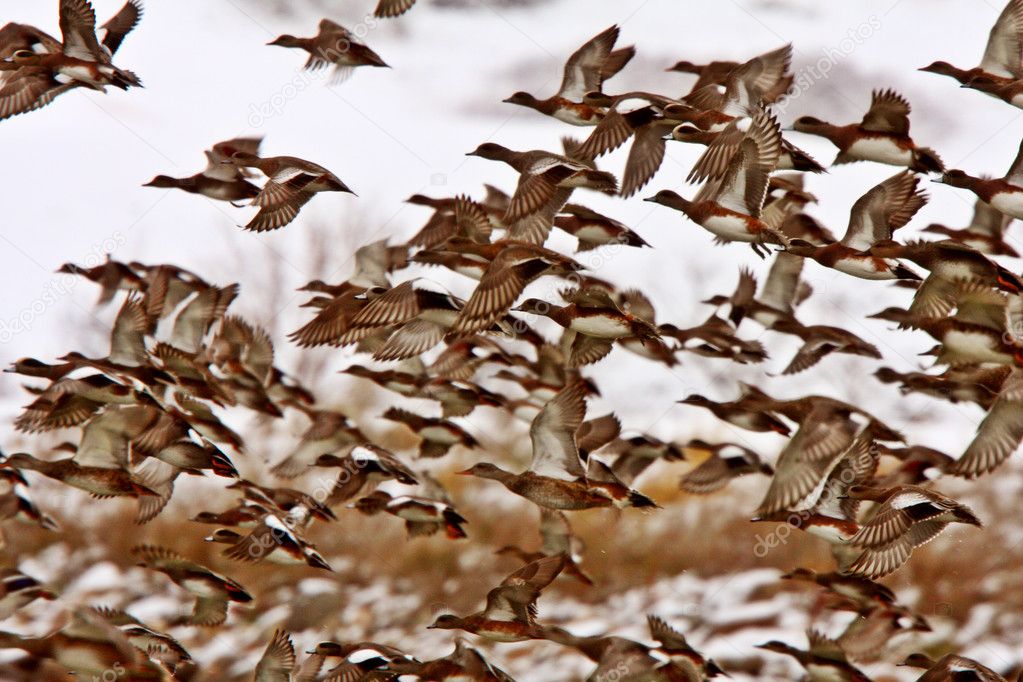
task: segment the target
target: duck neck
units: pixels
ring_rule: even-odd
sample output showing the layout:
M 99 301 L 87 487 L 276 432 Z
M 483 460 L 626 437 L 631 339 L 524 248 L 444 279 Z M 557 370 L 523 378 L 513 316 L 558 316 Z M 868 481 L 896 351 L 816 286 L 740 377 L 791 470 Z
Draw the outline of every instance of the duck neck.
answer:
M 793 129 L 799 132 L 820 136 L 830 140 L 834 137 L 838 129 L 835 125 L 822 121 L 806 122 L 800 123 L 798 122 L 793 125 Z
M 494 469 L 478 475 L 484 478 L 498 481 L 505 484 L 513 482 L 516 479 L 517 475 L 502 469 L 494 465 Z
M 664 199 L 663 203 L 669 207 L 680 211 L 691 217 L 692 210 L 694 206 L 694 202 L 678 194 L 674 194 Z

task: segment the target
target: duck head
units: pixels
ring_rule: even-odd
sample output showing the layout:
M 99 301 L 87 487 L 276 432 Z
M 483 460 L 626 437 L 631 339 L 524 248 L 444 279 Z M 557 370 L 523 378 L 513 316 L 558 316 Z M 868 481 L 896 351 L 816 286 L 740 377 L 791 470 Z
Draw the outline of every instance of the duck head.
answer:
M 939 60 L 918 69 L 920 71 L 933 73 L 941 75 L 952 76 L 959 74 L 965 73 L 964 70 L 954 66 L 947 62 Z
M 932 182 L 962 188 L 967 187 L 974 178 L 962 170 L 956 169 L 952 169 L 946 171 L 939 177 L 932 180 Z
M 536 315 L 545 316 L 549 315 L 553 309 L 558 307 L 543 300 L 535 298 L 529 298 L 513 310 Z
M 791 239 L 785 249 L 785 250 L 794 255 L 806 257 L 810 256 L 815 253 L 818 247 L 810 242 L 802 239 Z
M 644 199 L 644 200 L 680 210 L 691 203 L 682 197 L 677 193 L 671 190 L 662 190 L 653 196 Z
M 698 74 L 702 71 L 703 67 L 686 60 L 681 60 L 665 70 L 667 72 L 677 72 L 694 74 Z
M 221 528 L 216 530 L 210 535 L 203 538 L 207 542 L 211 542 L 229 544 L 234 544 L 241 540 L 242 536 L 233 530 Z
M 462 619 L 455 615 L 451 614 L 443 614 L 435 619 L 435 621 L 430 625 L 426 627 L 429 629 L 460 629 L 462 623 Z
M 340 657 L 344 656 L 343 649 L 339 643 L 330 641 L 325 641 L 319 643 L 313 648 L 305 653 L 329 657 Z
M 790 129 L 800 132 L 811 133 L 818 131 L 822 128 L 831 125 L 817 118 L 810 116 L 802 116 L 794 121 Z
M 682 123 L 674 128 L 670 135 L 670 139 L 687 143 L 708 143 L 714 136 L 690 123 Z
M 465 154 L 468 156 L 476 156 L 492 160 L 502 160 L 510 156 L 511 150 L 499 144 L 490 142 L 480 144 L 474 151 Z
M 177 188 L 189 184 L 189 178 L 179 179 L 164 175 L 157 175 L 150 181 L 141 185 L 145 187 L 170 188 Z
M 303 39 L 297 37 L 289 34 L 284 34 L 267 43 L 267 45 L 294 48 L 298 48 L 303 47 L 304 44 Z
M 537 98 L 529 93 L 522 91 L 520 91 L 501 101 L 505 103 L 515 104 L 532 108 L 535 107 L 538 102 Z
M 504 476 L 507 472 L 503 471 L 500 467 L 488 462 L 482 462 L 473 466 L 468 469 L 457 472 L 458 475 L 474 476 L 482 478 L 496 479 Z

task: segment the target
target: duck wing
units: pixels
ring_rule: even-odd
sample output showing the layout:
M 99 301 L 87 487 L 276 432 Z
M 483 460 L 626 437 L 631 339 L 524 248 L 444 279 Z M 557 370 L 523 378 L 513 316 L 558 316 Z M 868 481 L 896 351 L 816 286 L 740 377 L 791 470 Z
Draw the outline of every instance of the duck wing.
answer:
M 585 479 L 585 472 L 576 442 L 575 435 L 585 416 L 585 385 L 581 382 L 565 387 L 547 402 L 531 423 L 530 436 L 533 452 L 530 471 L 539 475 L 568 480 Z
M 276 630 L 255 668 L 254 682 L 289 682 L 296 662 L 294 646 L 289 635 L 284 630 Z
M 136 27 L 143 13 L 143 8 L 141 0 L 129 0 L 115 15 L 100 27 L 102 33 L 101 42 L 111 55 L 115 54 L 126 36 Z
M 860 127 L 867 131 L 903 135 L 908 135 L 910 127 L 909 116 L 911 109 L 910 105 L 901 95 L 890 89 L 873 91 L 871 105 L 861 122 Z
M 0 120 L 40 108 L 50 103 L 59 95 L 77 86 L 75 82 L 62 84 L 53 79 L 51 71 L 47 67 L 37 66 L 20 66 L 17 70 L 0 71 Z
M 989 38 L 979 68 L 993 75 L 1015 79 L 1023 78 L 1023 6 L 1023 0 L 1011 0 L 1002 11 L 989 33 Z
M 63 39 L 63 55 L 77 59 L 92 62 L 108 62 L 106 53 L 101 49 L 96 37 L 95 30 L 96 19 L 94 10 L 88 0 L 61 0 L 59 8 L 60 19 L 59 23 Z
M 782 47 L 755 57 L 741 65 L 730 73 L 726 81 L 726 104 L 722 112 L 733 115 L 746 115 L 761 104 L 765 93 L 780 87 L 787 78 L 792 79 L 788 73 L 792 57 L 792 45 L 788 44 Z
M 730 161 L 721 181 L 717 196 L 717 202 L 724 207 L 754 217 L 759 217 L 766 195 L 770 173 L 776 168 L 781 148 L 780 127 L 776 119 L 765 110 L 760 110 L 752 120 L 750 127 L 739 149 Z
M 789 312 L 793 310 L 804 260 L 803 258 L 786 252 L 779 252 L 775 257 L 770 269 L 759 298 L 761 303 L 774 309 L 784 312 Z
M 827 408 L 815 408 L 779 455 L 769 488 L 756 513 L 760 517 L 784 510 L 791 510 L 796 505 L 807 500 L 817 489 L 822 488 L 826 478 L 852 443 L 855 435 L 850 420 L 835 417 Z
M 890 177 L 869 190 L 855 202 L 852 208 L 848 228 L 840 243 L 859 251 L 864 251 L 878 241 L 890 239 L 895 230 L 905 225 L 926 202 L 928 197 L 923 191 L 918 189 L 919 177 L 912 172 L 907 170 Z
M 557 95 L 574 102 L 580 102 L 586 93 L 600 90 L 605 76 L 605 64 L 609 58 L 619 34 L 619 27 L 611 26 L 585 43 L 570 56 L 565 65 L 563 79 Z
M 415 4 L 416 0 L 379 0 L 373 15 L 382 18 L 392 18 L 404 14 Z
M 988 413 L 978 427 L 976 435 L 962 456 L 947 469 L 947 473 L 972 478 L 991 471 L 997 467 L 1016 451 L 1023 439 L 1023 371 L 1016 369 L 1006 380 L 998 396 Z
M 110 350 L 108 357 L 110 362 L 125 366 L 138 367 L 148 364 L 149 358 L 145 345 L 145 335 L 150 328 L 150 324 L 142 298 L 136 295 L 129 295 L 125 300 L 116 317 L 112 328 Z

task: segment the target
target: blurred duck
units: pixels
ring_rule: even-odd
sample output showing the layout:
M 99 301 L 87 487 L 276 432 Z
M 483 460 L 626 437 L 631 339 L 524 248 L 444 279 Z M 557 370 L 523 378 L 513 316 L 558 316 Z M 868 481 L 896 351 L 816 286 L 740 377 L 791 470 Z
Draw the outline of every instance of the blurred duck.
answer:
M 117 496 L 139 497 L 157 495 L 129 470 L 128 455 L 129 433 L 135 429 L 140 413 L 134 408 L 103 412 L 90 421 L 83 430 L 82 441 L 77 445 L 74 457 L 55 460 L 40 460 L 27 453 L 13 453 L 0 463 L 0 467 L 35 471 L 101 498 Z
M 321 642 L 312 650 L 311 655 L 299 670 L 296 682 L 307 679 L 319 679 L 343 682 L 350 680 L 391 680 L 396 678 L 391 671 L 406 664 L 414 664 L 416 659 L 393 647 L 372 642 L 359 642 L 342 644 L 335 642 Z M 325 661 L 339 659 L 338 663 L 323 671 L 322 678 L 316 677 L 308 663 L 322 659 L 324 663 L 319 663 L 319 669 L 325 667 Z
M 546 556 L 559 556 L 564 558 L 564 575 L 572 577 L 586 585 L 593 585 L 593 580 L 577 565 L 586 546 L 578 536 L 574 535 L 567 519 L 563 512 L 540 507 L 540 533 L 542 544 L 539 552 L 527 552 L 516 546 L 504 546 L 494 553 L 501 555 L 513 556 L 524 563 L 530 563 Z
M 529 469 L 519 474 L 508 472 L 491 463 L 481 463 L 459 473 L 498 481 L 512 492 L 548 509 L 561 510 L 575 510 L 619 504 L 625 506 L 653 506 L 648 498 L 613 481 L 591 482 L 587 476 L 587 470 L 581 459 L 575 438 L 585 414 L 585 387 L 577 383 L 566 387 L 547 403 L 532 422 L 529 430 L 534 453 Z M 619 494 L 624 494 L 624 499 L 617 499 Z
M 651 246 L 637 234 L 622 223 L 578 204 L 566 204 L 554 220 L 554 226 L 578 238 L 577 252 L 582 252 L 605 246 L 624 245 L 638 247 L 646 247 Z
M 804 258 L 785 252 L 780 252 L 775 255 L 767 278 L 759 295 L 756 295 L 757 281 L 752 272 L 745 268 L 740 269 L 739 281 L 733 294 L 728 297 L 717 295 L 703 302 L 711 305 L 720 306 L 728 304 L 730 308 L 728 318 L 737 327 L 743 319 L 749 318 L 768 328 L 774 328 L 775 324 L 782 321 L 795 322 L 794 311 L 811 293 L 809 286 L 800 281 Z
M 897 261 L 869 254 L 870 247 L 877 242 L 891 239 L 894 231 L 906 224 L 927 201 L 927 195 L 917 189 L 919 178 L 909 171 L 905 171 L 878 184 L 855 202 L 851 210 L 848 228 L 841 241 L 821 247 L 799 239 L 789 241 L 787 251 L 795 255 L 810 258 L 825 266 L 856 277 L 877 280 L 904 279 L 921 279 L 917 275 Z
M 680 349 L 700 355 L 729 359 L 740 364 L 759 363 L 768 358 L 767 351 L 759 341 L 742 339 L 736 333 L 735 328 L 715 314 L 711 314 L 701 325 L 686 329 L 680 329 L 670 324 L 660 325 L 659 330 L 662 335 L 673 338 L 681 342 Z
M 604 114 L 602 109 L 584 104 L 583 99 L 586 94 L 601 91 L 604 80 L 613 77 L 631 60 L 635 53 L 635 48 L 629 47 L 613 50 L 619 35 L 619 26 L 612 26 L 588 41 L 571 55 L 565 65 L 562 83 L 557 93 L 545 99 L 538 99 L 527 92 L 517 92 L 503 102 L 524 106 L 567 123 L 579 126 L 596 125 Z
M 76 607 L 61 628 L 41 637 L 27 637 L 7 632 L 0 632 L 0 649 L 22 649 L 35 660 L 50 659 L 76 677 L 102 676 L 106 671 L 119 670 L 121 675 L 133 680 L 165 680 L 165 670 L 132 644 L 126 635 L 110 623 L 96 610 Z M 34 675 L 32 679 L 41 679 Z
M 0 620 L 5 620 L 21 609 L 37 599 L 52 600 L 56 599 L 57 595 L 33 578 L 15 569 L 0 569 Z
M 495 143 L 486 142 L 467 155 L 504 162 L 520 173 L 517 187 L 503 219 L 504 223 L 509 224 L 535 214 L 554 216 L 565 204 L 573 188 L 579 187 L 591 189 L 609 194 L 617 192 L 618 185 L 615 177 L 609 173 L 597 170 L 583 162 L 561 155 L 541 150 L 534 150 L 522 152 L 514 151 Z M 532 240 L 541 245 L 544 240 L 535 235 Z
M 273 634 L 269 643 L 257 663 L 254 673 L 254 682 L 291 682 L 292 673 L 295 668 L 296 660 L 294 645 L 289 635 L 284 630 L 276 630 Z
M 319 31 L 317 35 L 309 38 L 300 38 L 285 33 L 267 44 L 271 45 L 305 50 L 310 55 L 303 68 L 314 71 L 329 66 L 335 67 L 330 80 L 335 84 L 347 79 L 357 66 L 389 67 L 374 51 L 359 41 L 355 35 L 342 26 L 328 19 L 322 19 L 319 24 Z
M 483 611 L 463 617 L 447 614 L 439 616 L 429 627 L 435 629 L 461 629 L 487 639 L 500 642 L 514 642 L 545 638 L 545 629 L 535 621 L 536 603 L 542 590 L 550 584 L 562 570 L 564 560 L 560 557 L 545 557 L 528 564 L 512 573 L 487 594 L 487 604 Z
M 372 516 L 381 512 L 385 512 L 404 520 L 408 537 L 429 536 L 443 529 L 449 539 L 461 539 L 467 536 L 461 525 L 468 522 L 446 501 L 406 495 L 392 496 L 386 492 L 378 490 L 350 505 L 364 514 Z
M 240 584 L 201 565 L 188 560 L 166 548 L 147 545 L 139 545 L 132 549 L 132 555 L 138 558 L 142 565 L 165 574 L 174 582 L 197 597 L 193 613 L 187 622 L 194 625 L 209 626 L 221 625 L 225 622 L 229 602 L 247 603 L 253 599 Z
M 972 219 L 967 227 L 959 229 L 950 228 L 941 224 L 930 224 L 921 231 L 939 234 L 970 247 L 985 255 L 1002 255 L 1018 258 L 1019 254 L 1005 239 L 1005 231 L 1014 218 L 999 211 L 978 197 L 976 202 Z
M 997 397 L 989 409 L 987 414 L 978 426 L 975 436 L 961 457 L 944 468 L 945 473 L 971 478 L 991 472 L 1012 455 L 1023 441 L 1023 375 L 1023 371 L 1015 367 L 1004 381 Z
M 664 190 L 645 200 L 664 205 L 684 213 L 693 221 L 713 234 L 718 243 L 737 241 L 750 243 L 758 254 L 762 254 L 764 243 L 785 244 L 787 240 L 760 218 L 767 192 L 769 174 L 776 169 L 780 148 L 780 127 L 772 115 L 765 111 L 760 111 L 754 117 L 739 149 L 729 162 L 720 180 L 710 180 L 691 201 L 670 190 Z
M 839 412 L 820 406 L 815 409 L 789 441 L 778 456 L 773 477 L 764 498 L 754 515 L 762 519 L 779 512 L 812 510 L 823 497 L 836 498 L 836 490 L 828 490 L 827 481 L 834 478 L 840 463 L 847 459 L 852 464 L 851 473 L 861 479 L 873 474 L 877 459 L 859 456 L 869 452 L 871 443 L 869 430 L 857 434 L 857 424 Z M 851 503 L 834 516 L 854 520 Z M 866 472 L 858 467 L 868 467 Z
M 656 651 L 669 657 L 672 664 L 679 669 L 682 679 L 704 680 L 720 676 L 729 676 L 713 660 L 706 658 L 688 643 L 684 635 L 670 625 L 663 619 L 654 615 L 647 615 L 647 621 L 651 637 L 660 644 Z
M 910 315 L 928 318 L 941 318 L 950 313 L 957 303 L 957 292 L 964 292 L 969 288 L 978 287 L 1002 290 L 1007 293 L 1017 295 L 1023 292 L 1023 279 L 970 247 L 951 240 L 932 242 L 917 241 L 901 244 L 888 239 L 874 243 L 869 250 L 872 254 L 886 258 L 896 258 L 908 260 L 928 270 L 930 274 L 918 289 L 909 310 Z
M 260 209 L 254 218 L 244 228 L 259 232 L 278 229 L 287 225 L 295 219 L 301 208 L 318 192 L 333 192 L 354 193 L 337 176 L 318 164 L 291 156 L 260 157 L 253 153 L 237 150 L 224 162 L 243 168 L 250 167 L 258 169 L 269 178 L 252 203 Z
M 421 679 L 426 679 L 453 682 L 464 680 L 475 682 L 514 682 L 513 678 L 492 664 L 476 649 L 467 644 L 463 637 L 455 637 L 455 650 L 450 654 L 441 658 L 423 662 L 413 661 L 391 661 L 387 666 L 387 670 L 397 673 L 417 675 Z
M 919 70 L 955 78 L 963 87 L 971 87 L 970 82 L 975 76 L 988 75 L 1000 82 L 1010 82 L 1023 77 L 1023 41 L 1019 38 L 1023 31 L 1023 0 L 1010 0 L 1003 9 L 990 31 L 988 41 L 980 63 L 977 67 L 962 69 L 943 61 L 937 61 Z
M 528 299 L 515 310 L 543 316 L 552 320 L 573 334 L 567 366 L 575 368 L 598 361 L 611 352 L 615 340 L 631 337 L 658 340 L 659 334 L 656 328 L 641 318 L 624 311 L 603 291 L 593 288 L 582 288 L 563 293 L 568 305 L 558 306 L 539 299 Z
M 237 138 L 218 143 L 205 152 L 208 166 L 201 172 L 185 178 L 175 178 L 159 174 L 143 186 L 162 188 L 176 188 L 191 193 L 198 194 L 214 199 L 232 202 L 255 199 L 261 189 L 248 180 L 249 176 L 242 168 L 225 163 L 238 151 L 257 155 L 263 138 Z
M 0 120 L 45 106 L 58 96 L 76 87 L 85 87 L 103 92 L 108 84 L 126 90 L 130 87 L 141 87 L 141 82 L 134 73 L 114 66 L 111 60 L 124 38 L 137 25 L 142 13 L 141 0 L 129 0 L 116 15 L 101 27 L 102 42 L 97 39 L 95 13 L 89 0 L 59 0 L 59 21 L 63 43 L 32 26 L 8 23 L 0 31 Z
M 825 325 L 805 325 L 791 320 L 777 320 L 770 329 L 777 331 L 792 334 L 802 339 L 804 344 L 781 373 L 785 375 L 792 375 L 807 370 L 832 353 L 840 353 L 878 359 L 883 357 L 876 346 L 841 328 Z
M 458 445 L 471 449 L 478 446 L 476 439 L 458 425 L 448 420 L 425 417 L 397 407 L 391 407 L 383 414 L 382 418 L 403 424 L 421 438 L 419 449 L 419 456 L 428 458 L 441 457 L 447 454 L 453 446 Z
M 399 16 L 410 10 L 414 5 L 417 0 L 379 0 L 374 11 L 374 16 L 381 18 L 391 18 Z
M 357 312 L 349 321 L 348 328 L 335 342 L 339 345 L 345 345 L 363 340 L 375 334 L 384 339 L 382 345 L 373 352 L 374 359 L 382 361 L 404 360 L 423 354 L 439 344 L 458 318 L 464 302 L 449 294 L 435 291 L 416 285 L 417 280 L 409 280 L 393 287 L 375 297 Z
M 926 670 L 915 682 L 943 682 L 947 680 L 975 680 L 979 682 L 1006 682 L 1006 678 L 989 668 L 972 659 L 953 654 L 947 654 L 937 660 L 932 659 L 923 653 L 914 653 L 907 657 L 900 665 Z
M 84 267 L 71 263 L 65 263 L 56 271 L 59 273 L 79 275 L 101 286 L 101 291 L 97 306 L 110 302 L 119 291 L 139 291 L 146 287 L 142 278 L 128 265 L 111 259 L 109 252 L 104 263 L 90 267 Z
M 296 520 L 293 516 L 278 514 L 267 510 L 260 522 L 244 535 L 228 529 L 218 529 L 205 539 L 210 542 L 229 544 L 222 554 L 227 557 L 240 562 L 254 563 L 263 561 L 283 565 L 305 565 L 330 571 L 331 567 L 318 551 L 302 535 L 300 530 L 301 520 Z
M 760 432 L 768 432 L 772 431 L 784 435 L 788 435 L 790 431 L 789 427 L 775 415 L 759 406 L 749 403 L 744 396 L 735 401 L 725 402 L 716 402 L 698 394 L 692 394 L 677 402 L 684 404 L 702 407 L 710 411 L 717 418 L 744 429 Z
M 811 582 L 825 588 L 831 594 L 849 601 L 861 610 L 867 610 L 879 607 L 890 607 L 895 605 L 895 595 L 888 587 L 862 577 L 846 575 L 837 572 L 823 573 L 818 573 L 810 569 L 798 568 L 781 576 L 783 579 L 804 582 Z
M 388 480 L 394 480 L 406 485 L 415 485 L 419 483 L 417 475 L 410 469 L 393 453 L 383 448 L 366 443 L 354 446 L 345 456 L 330 454 L 320 455 L 315 462 L 314 466 L 336 468 L 340 469 L 338 477 L 325 502 L 330 506 L 350 499 L 369 486 L 375 486 L 381 482 Z
M 870 682 L 870 678 L 850 663 L 844 651 L 833 641 L 812 630 L 807 633 L 809 644 L 809 651 L 802 650 L 785 643 L 774 640 L 756 646 L 758 648 L 792 657 L 806 670 L 809 679 L 848 682 Z
M 510 309 L 527 284 L 542 276 L 561 276 L 582 270 L 582 266 L 571 259 L 551 250 L 525 242 L 503 240 L 477 248 L 465 247 L 464 252 L 479 257 L 484 268 L 478 285 L 460 312 L 451 329 L 452 333 L 463 334 L 480 331 L 489 328 Z
M 1021 141 L 1019 150 L 1004 178 L 974 177 L 961 170 L 953 169 L 945 171 L 936 182 L 971 191 L 980 199 L 995 209 L 1014 218 L 1023 218 L 1023 141 Z
M 691 450 L 707 453 L 706 459 L 682 477 L 680 481 L 680 489 L 691 494 L 710 494 L 723 488 L 734 478 L 755 473 L 773 475 L 775 469 L 761 460 L 757 453 L 741 445 L 726 442 L 714 444 L 710 444 L 700 440 L 692 440 L 683 447 L 687 452 Z
M 833 164 L 839 164 L 862 160 L 907 167 L 918 172 L 944 172 L 944 164 L 934 151 L 926 147 L 917 146 L 910 137 L 910 105 L 903 97 L 890 89 L 873 91 L 871 106 L 860 123 L 841 126 L 834 125 L 809 116 L 800 117 L 793 124 L 793 130 L 829 139 L 840 151 Z
M 860 556 L 846 569 L 849 574 L 875 579 L 892 573 L 905 563 L 914 549 L 932 540 L 951 523 L 956 522 L 981 527 L 981 522 L 969 508 L 936 491 L 916 486 L 902 486 L 886 489 L 859 485 L 851 487 L 847 494 L 854 499 L 874 501 L 878 505 L 872 515 L 847 542 L 854 547 L 862 549 Z

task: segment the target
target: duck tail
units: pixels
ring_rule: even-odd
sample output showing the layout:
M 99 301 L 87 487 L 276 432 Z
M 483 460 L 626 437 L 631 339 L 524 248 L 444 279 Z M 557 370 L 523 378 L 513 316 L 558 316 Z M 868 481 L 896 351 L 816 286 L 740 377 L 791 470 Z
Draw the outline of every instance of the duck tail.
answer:
M 111 84 L 125 91 L 130 87 L 144 87 L 139 77 L 132 71 L 121 69 L 116 69 L 111 80 Z
M 996 264 L 997 270 L 997 280 L 998 288 L 1009 293 L 1018 294 L 1023 292 L 1023 280 L 1017 275 L 1001 266 Z
M 211 464 L 213 472 L 217 475 L 224 477 L 235 478 L 239 478 L 239 473 L 227 456 L 222 453 L 218 452 L 211 455 Z
M 891 270 L 898 280 L 908 280 L 921 281 L 922 279 L 919 275 L 901 263 Z
M 446 535 L 448 538 L 453 540 L 466 538 L 468 536 L 458 523 L 447 521 L 445 524 Z
M 912 170 L 919 172 L 925 172 L 944 173 L 945 166 L 939 155 L 933 150 L 927 147 L 918 147 L 914 152 Z
M 636 508 L 661 508 L 652 499 L 643 494 L 631 489 L 628 495 L 629 505 Z
M 618 184 L 617 180 L 613 174 L 604 171 L 592 170 L 586 170 L 585 175 L 589 188 L 608 194 L 615 195 L 618 190 Z
M 965 507 L 960 508 L 955 510 L 954 514 L 957 521 L 967 524 L 982 527 L 983 525 L 979 518 L 969 509 Z
M 793 166 L 793 170 L 804 172 L 811 172 L 816 174 L 825 173 L 826 169 L 810 155 L 804 151 L 793 146 L 789 151 Z

